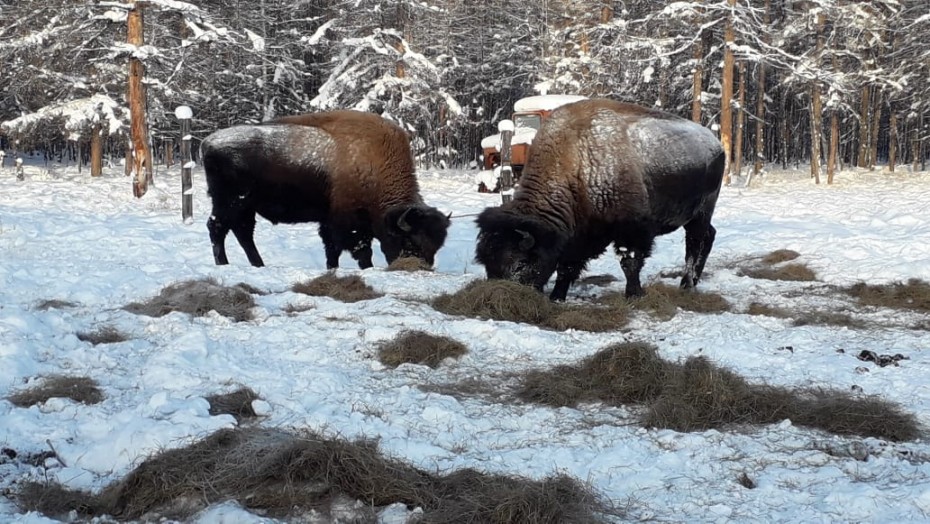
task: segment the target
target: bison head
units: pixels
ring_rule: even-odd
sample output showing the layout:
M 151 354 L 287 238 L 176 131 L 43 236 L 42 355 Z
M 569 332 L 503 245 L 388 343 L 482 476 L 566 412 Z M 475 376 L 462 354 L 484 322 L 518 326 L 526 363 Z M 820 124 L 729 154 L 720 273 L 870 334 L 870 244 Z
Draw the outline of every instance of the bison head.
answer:
M 385 225 L 386 235 L 381 241 L 382 250 L 388 263 L 392 263 L 395 259 L 403 257 L 414 257 L 433 265 L 436 253 L 444 243 L 450 223 L 449 216 L 443 214 L 435 208 L 420 204 L 396 206 L 388 210 L 385 216 Z
M 476 221 L 480 229 L 476 249 L 476 261 L 485 266 L 488 279 L 501 279 L 514 281 L 541 290 L 555 271 L 566 237 L 553 226 L 535 217 L 521 214 L 513 210 L 496 207 L 487 209 L 481 213 Z

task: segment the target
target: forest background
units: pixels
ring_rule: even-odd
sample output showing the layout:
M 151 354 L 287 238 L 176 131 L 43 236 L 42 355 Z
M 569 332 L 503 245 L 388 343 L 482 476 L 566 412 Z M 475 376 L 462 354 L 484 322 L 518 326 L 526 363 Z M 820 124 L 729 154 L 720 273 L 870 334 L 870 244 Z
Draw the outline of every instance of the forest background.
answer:
M 94 142 L 112 159 L 130 150 L 127 77 L 132 60 L 142 65 L 149 142 L 156 160 L 168 162 L 178 144 L 177 105 L 193 108 L 193 145 L 215 129 L 303 112 L 350 107 L 379 113 L 409 129 L 420 165 L 463 168 L 478 161 L 481 138 L 494 132 L 498 121 L 508 117 L 516 99 L 533 94 L 562 93 L 612 98 L 667 110 L 716 129 L 731 155 L 731 173 L 759 172 L 768 163 L 810 165 L 812 178 L 829 180 L 842 166 L 926 168 L 930 125 L 930 10 L 926 0 L 733 0 L 673 2 L 646 0 L 207 0 L 196 2 L 153 0 L 134 2 L 63 0 L 0 0 L 0 148 L 89 161 Z M 144 22 L 143 44 L 128 44 L 127 19 L 134 10 Z

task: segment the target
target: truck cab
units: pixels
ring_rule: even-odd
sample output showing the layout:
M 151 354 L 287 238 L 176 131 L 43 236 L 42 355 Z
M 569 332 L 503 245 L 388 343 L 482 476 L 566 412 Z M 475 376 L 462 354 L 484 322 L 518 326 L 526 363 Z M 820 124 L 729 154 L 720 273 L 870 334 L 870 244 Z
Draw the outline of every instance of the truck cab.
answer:
M 510 161 L 514 179 L 518 180 L 527 161 L 532 142 L 543 123 L 556 108 L 566 104 L 586 99 L 586 97 L 577 95 L 538 95 L 520 99 L 514 105 L 514 111 L 511 119 L 513 131 L 510 152 Z M 501 132 L 484 138 L 481 142 L 483 163 L 482 169 L 477 176 L 478 192 L 500 192 L 500 183 L 501 149 L 502 145 Z

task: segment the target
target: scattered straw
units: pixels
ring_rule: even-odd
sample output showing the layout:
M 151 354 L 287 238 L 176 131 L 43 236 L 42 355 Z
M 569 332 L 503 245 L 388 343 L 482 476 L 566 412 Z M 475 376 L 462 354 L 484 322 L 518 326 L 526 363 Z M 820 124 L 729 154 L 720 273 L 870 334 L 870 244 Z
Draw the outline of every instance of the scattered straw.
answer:
M 325 296 L 344 302 L 350 303 L 378 298 L 384 295 L 373 290 L 359 275 L 339 276 L 334 272 L 330 271 L 318 277 L 306 282 L 294 284 L 292 291 L 312 296 Z
M 474 280 L 456 293 L 441 295 L 433 300 L 433 307 L 439 311 L 447 314 L 535 324 L 542 324 L 552 313 L 554 306 L 549 299 L 531 287 L 504 280 Z
M 720 313 L 732 310 L 730 304 L 720 295 L 716 293 L 686 289 L 662 283 L 653 283 L 644 289 L 646 295 L 629 300 L 620 292 L 605 293 L 598 301 L 614 307 L 626 304 L 633 310 L 646 311 L 656 318 L 662 320 L 668 320 L 676 316 L 679 309 L 700 313 Z
M 209 413 L 215 416 L 223 414 L 227 414 L 232 415 L 239 423 L 246 419 L 256 418 L 258 416 L 252 406 L 252 402 L 261 399 L 253 390 L 247 387 L 241 387 L 235 391 L 207 396 L 206 399 L 210 404 Z
M 778 264 L 794 260 L 800 257 L 800 253 L 789 249 L 779 249 L 769 253 L 761 258 L 761 263 L 768 265 Z
M 760 279 L 780 281 L 817 281 L 816 274 L 805 265 L 798 263 L 791 263 L 774 267 L 746 267 L 739 270 L 738 275 L 745 276 L 756 279 Z
M 905 283 L 900 282 L 882 285 L 870 285 L 863 283 L 858 283 L 845 290 L 849 294 L 858 299 L 860 305 L 912 310 L 922 312 L 930 312 L 930 283 L 917 279 L 910 279 Z
M 474 280 L 456 293 L 442 295 L 433 300 L 432 304 L 435 309 L 446 314 L 531 324 L 548 329 L 563 330 L 573 329 L 578 330 L 600 332 L 615 330 L 625 326 L 628 321 L 627 308 L 625 304 L 616 304 L 604 306 L 587 306 L 575 304 L 569 305 L 554 303 L 541 293 L 531 287 L 504 280 Z
M 883 438 L 897 441 L 918 438 L 919 429 L 915 418 L 892 403 L 869 397 L 855 397 L 843 391 L 799 389 L 790 389 L 749 383 L 734 373 L 714 365 L 704 357 L 691 357 L 683 365 L 660 360 L 654 346 L 643 343 L 625 343 L 610 346 L 574 366 L 559 365 L 551 370 L 534 370 L 523 375 L 516 397 L 524 401 L 554 406 L 574 406 L 582 402 L 603 402 L 609 405 L 646 404 L 647 409 L 641 421 L 645 426 L 687 431 L 703 430 L 737 424 L 767 424 L 789 419 L 796 424 L 839 434 Z
M 435 369 L 447 358 L 457 358 L 467 353 L 467 349 L 465 345 L 449 337 L 436 336 L 422 331 L 409 330 L 401 332 L 397 337 L 378 345 L 378 359 L 382 364 L 393 368 L 405 363 L 423 364 Z
M 407 272 L 424 271 L 431 271 L 433 270 L 432 266 L 422 259 L 414 257 L 403 257 L 395 259 L 387 268 L 387 271 L 403 271 Z
M 101 402 L 104 397 L 97 382 L 92 379 L 85 377 L 51 376 L 43 379 L 42 383 L 28 389 L 10 395 L 7 399 L 14 405 L 20 407 L 28 407 L 46 402 L 52 398 L 67 398 L 79 403 L 91 405 Z
M 163 289 L 159 295 L 141 303 L 131 303 L 123 308 L 128 311 L 137 314 L 158 317 L 177 311 L 204 317 L 208 312 L 213 311 L 237 321 L 244 321 L 253 318 L 251 308 L 256 305 L 251 294 L 239 288 L 221 286 L 213 279 L 184 281 L 170 285 Z
M 612 345 L 585 359 L 578 366 L 558 366 L 548 371 L 529 371 L 522 380 L 516 396 L 525 401 L 555 406 L 574 406 L 582 402 L 604 402 L 611 405 L 617 405 L 650 401 L 658 395 L 667 379 L 669 365 L 658 357 L 655 347 L 645 343 L 633 342 Z
M 35 307 L 36 310 L 45 311 L 52 309 L 63 309 L 76 307 L 80 304 L 74 302 L 56 299 L 51 299 L 47 300 L 44 300 L 38 303 Z
M 80 332 L 76 333 L 77 338 L 82 341 L 91 343 L 92 345 L 109 344 L 123 342 L 129 340 L 129 336 L 112 326 L 107 326 L 88 332 Z
M 165 451 L 146 460 L 123 479 L 108 486 L 98 495 L 65 490 L 59 485 L 30 484 L 21 489 L 17 500 L 23 509 L 58 515 L 73 511 L 84 517 L 111 515 L 121 520 L 187 519 L 208 504 L 234 499 L 247 508 L 257 509 L 274 518 L 288 517 L 313 508 L 332 515 L 334 501 L 344 497 L 361 502 L 364 507 L 379 507 L 397 503 L 424 508 L 421 523 L 476 522 L 499 524 L 572 523 L 606 522 L 606 516 L 620 514 L 587 486 L 563 475 L 537 480 L 481 473 L 466 469 L 442 476 L 422 471 L 381 455 L 373 441 L 349 441 L 325 438 L 313 433 L 296 435 L 277 430 L 258 428 L 222 429 L 189 447 Z

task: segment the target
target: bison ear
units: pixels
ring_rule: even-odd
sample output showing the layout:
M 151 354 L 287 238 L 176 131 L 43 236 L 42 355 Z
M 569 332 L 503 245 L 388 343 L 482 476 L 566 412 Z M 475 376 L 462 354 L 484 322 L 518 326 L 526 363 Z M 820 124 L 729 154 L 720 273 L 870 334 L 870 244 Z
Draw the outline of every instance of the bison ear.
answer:
M 518 246 L 521 251 L 527 251 L 531 249 L 535 244 L 535 239 L 533 235 L 523 230 L 515 230 L 521 237 Z
M 411 207 L 405 210 L 398 218 L 396 224 L 399 229 L 405 232 L 409 233 L 413 229 L 411 225 L 407 222 L 407 217 L 410 212 L 413 208 Z

